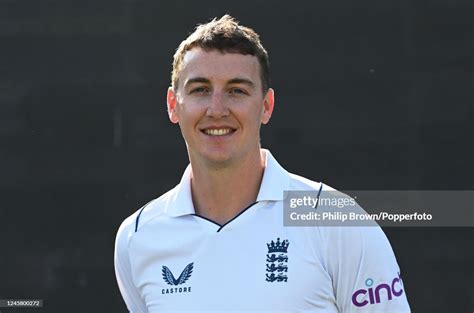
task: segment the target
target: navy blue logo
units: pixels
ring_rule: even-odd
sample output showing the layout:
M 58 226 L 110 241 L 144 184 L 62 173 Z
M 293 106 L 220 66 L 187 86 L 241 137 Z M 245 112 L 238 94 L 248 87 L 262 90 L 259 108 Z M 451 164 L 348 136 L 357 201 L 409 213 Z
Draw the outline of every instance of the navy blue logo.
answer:
M 170 285 L 180 285 L 186 282 L 191 276 L 193 269 L 193 264 L 195 263 L 189 263 L 185 268 L 181 274 L 178 279 L 175 279 L 172 273 L 168 267 L 164 266 L 162 267 L 162 271 L 163 279 Z
M 191 276 L 192 272 L 193 272 L 194 262 L 187 265 L 182 272 L 180 276 L 176 280 L 170 269 L 166 266 L 162 266 L 162 275 L 164 280 L 168 285 L 175 286 L 181 285 L 185 283 Z M 191 292 L 191 287 L 177 287 L 171 288 L 162 289 L 162 294 L 177 293 L 187 292 Z
M 269 243 L 267 243 L 268 251 L 266 258 L 267 263 L 266 266 L 266 282 L 287 282 L 288 278 L 286 274 L 283 274 L 288 272 L 288 268 L 287 264 L 288 260 L 287 252 L 288 252 L 289 241 L 287 240 L 280 241 L 279 237 L 275 243 L 273 240 Z

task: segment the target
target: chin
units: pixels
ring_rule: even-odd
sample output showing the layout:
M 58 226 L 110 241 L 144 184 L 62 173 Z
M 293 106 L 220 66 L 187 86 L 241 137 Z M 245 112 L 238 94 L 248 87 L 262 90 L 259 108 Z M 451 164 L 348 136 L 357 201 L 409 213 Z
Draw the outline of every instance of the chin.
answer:
M 226 154 L 212 154 L 210 155 L 206 155 L 205 158 L 206 159 L 210 162 L 227 162 L 233 159 L 232 158 L 230 155 Z
M 228 152 L 220 151 L 214 151 L 210 152 L 207 152 L 201 155 L 201 157 L 208 165 L 215 166 L 223 167 L 227 166 L 233 162 L 231 161 L 235 158 L 232 153 Z

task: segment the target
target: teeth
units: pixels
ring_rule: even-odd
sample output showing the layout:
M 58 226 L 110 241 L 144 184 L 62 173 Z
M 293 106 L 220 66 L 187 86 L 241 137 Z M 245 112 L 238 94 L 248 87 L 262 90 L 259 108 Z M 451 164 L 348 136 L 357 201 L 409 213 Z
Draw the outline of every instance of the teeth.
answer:
M 225 135 L 231 132 L 231 129 L 227 128 L 225 129 L 206 129 L 205 132 L 206 134 L 216 136 L 220 136 Z

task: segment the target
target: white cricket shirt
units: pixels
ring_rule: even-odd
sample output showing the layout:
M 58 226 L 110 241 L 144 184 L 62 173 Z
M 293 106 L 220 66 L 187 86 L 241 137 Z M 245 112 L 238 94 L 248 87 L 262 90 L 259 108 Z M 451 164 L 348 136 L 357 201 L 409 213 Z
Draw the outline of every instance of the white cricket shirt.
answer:
M 280 166 L 269 151 L 265 149 L 266 161 L 264 174 L 256 202 L 223 226 L 195 215 L 190 188 L 190 165 L 186 170 L 179 184 L 167 193 L 152 201 L 129 217 L 123 222 L 117 234 L 115 250 L 115 269 L 119 287 L 128 309 L 133 313 L 196 312 L 410 312 L 398 265 L 388 240 L 379 227 L 283 227 L 283 197 L 286 190 L 334 190 L 329 187 L 289 173 Z

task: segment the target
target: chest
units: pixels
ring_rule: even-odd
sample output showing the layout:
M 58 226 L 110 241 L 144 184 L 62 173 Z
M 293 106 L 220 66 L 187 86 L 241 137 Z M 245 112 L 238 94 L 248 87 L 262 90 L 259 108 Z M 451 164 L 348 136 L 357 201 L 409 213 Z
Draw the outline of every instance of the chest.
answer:
M 142 234 L 155 240 L 143 240 L 132 242 L 131 261 L 134 282 L 151 312 L 157 312 L 181 310 L 207 311 L 211 310 L 254 311 L 280 311 L 309 310 L 319 307 L 327 308 L 334 300 L 331 281 L 318 254 L 317 240 L 311 236 L 311 232 L 296 228 L 284 227 L 276 221 L 258 219 L 260 223 L 250 223 L 237 224 L 220 229 L 206 220 L 190 220 L 180 226 L 176 225 L 168 230 L 165 226 L 148 228 L 151 234 Z

